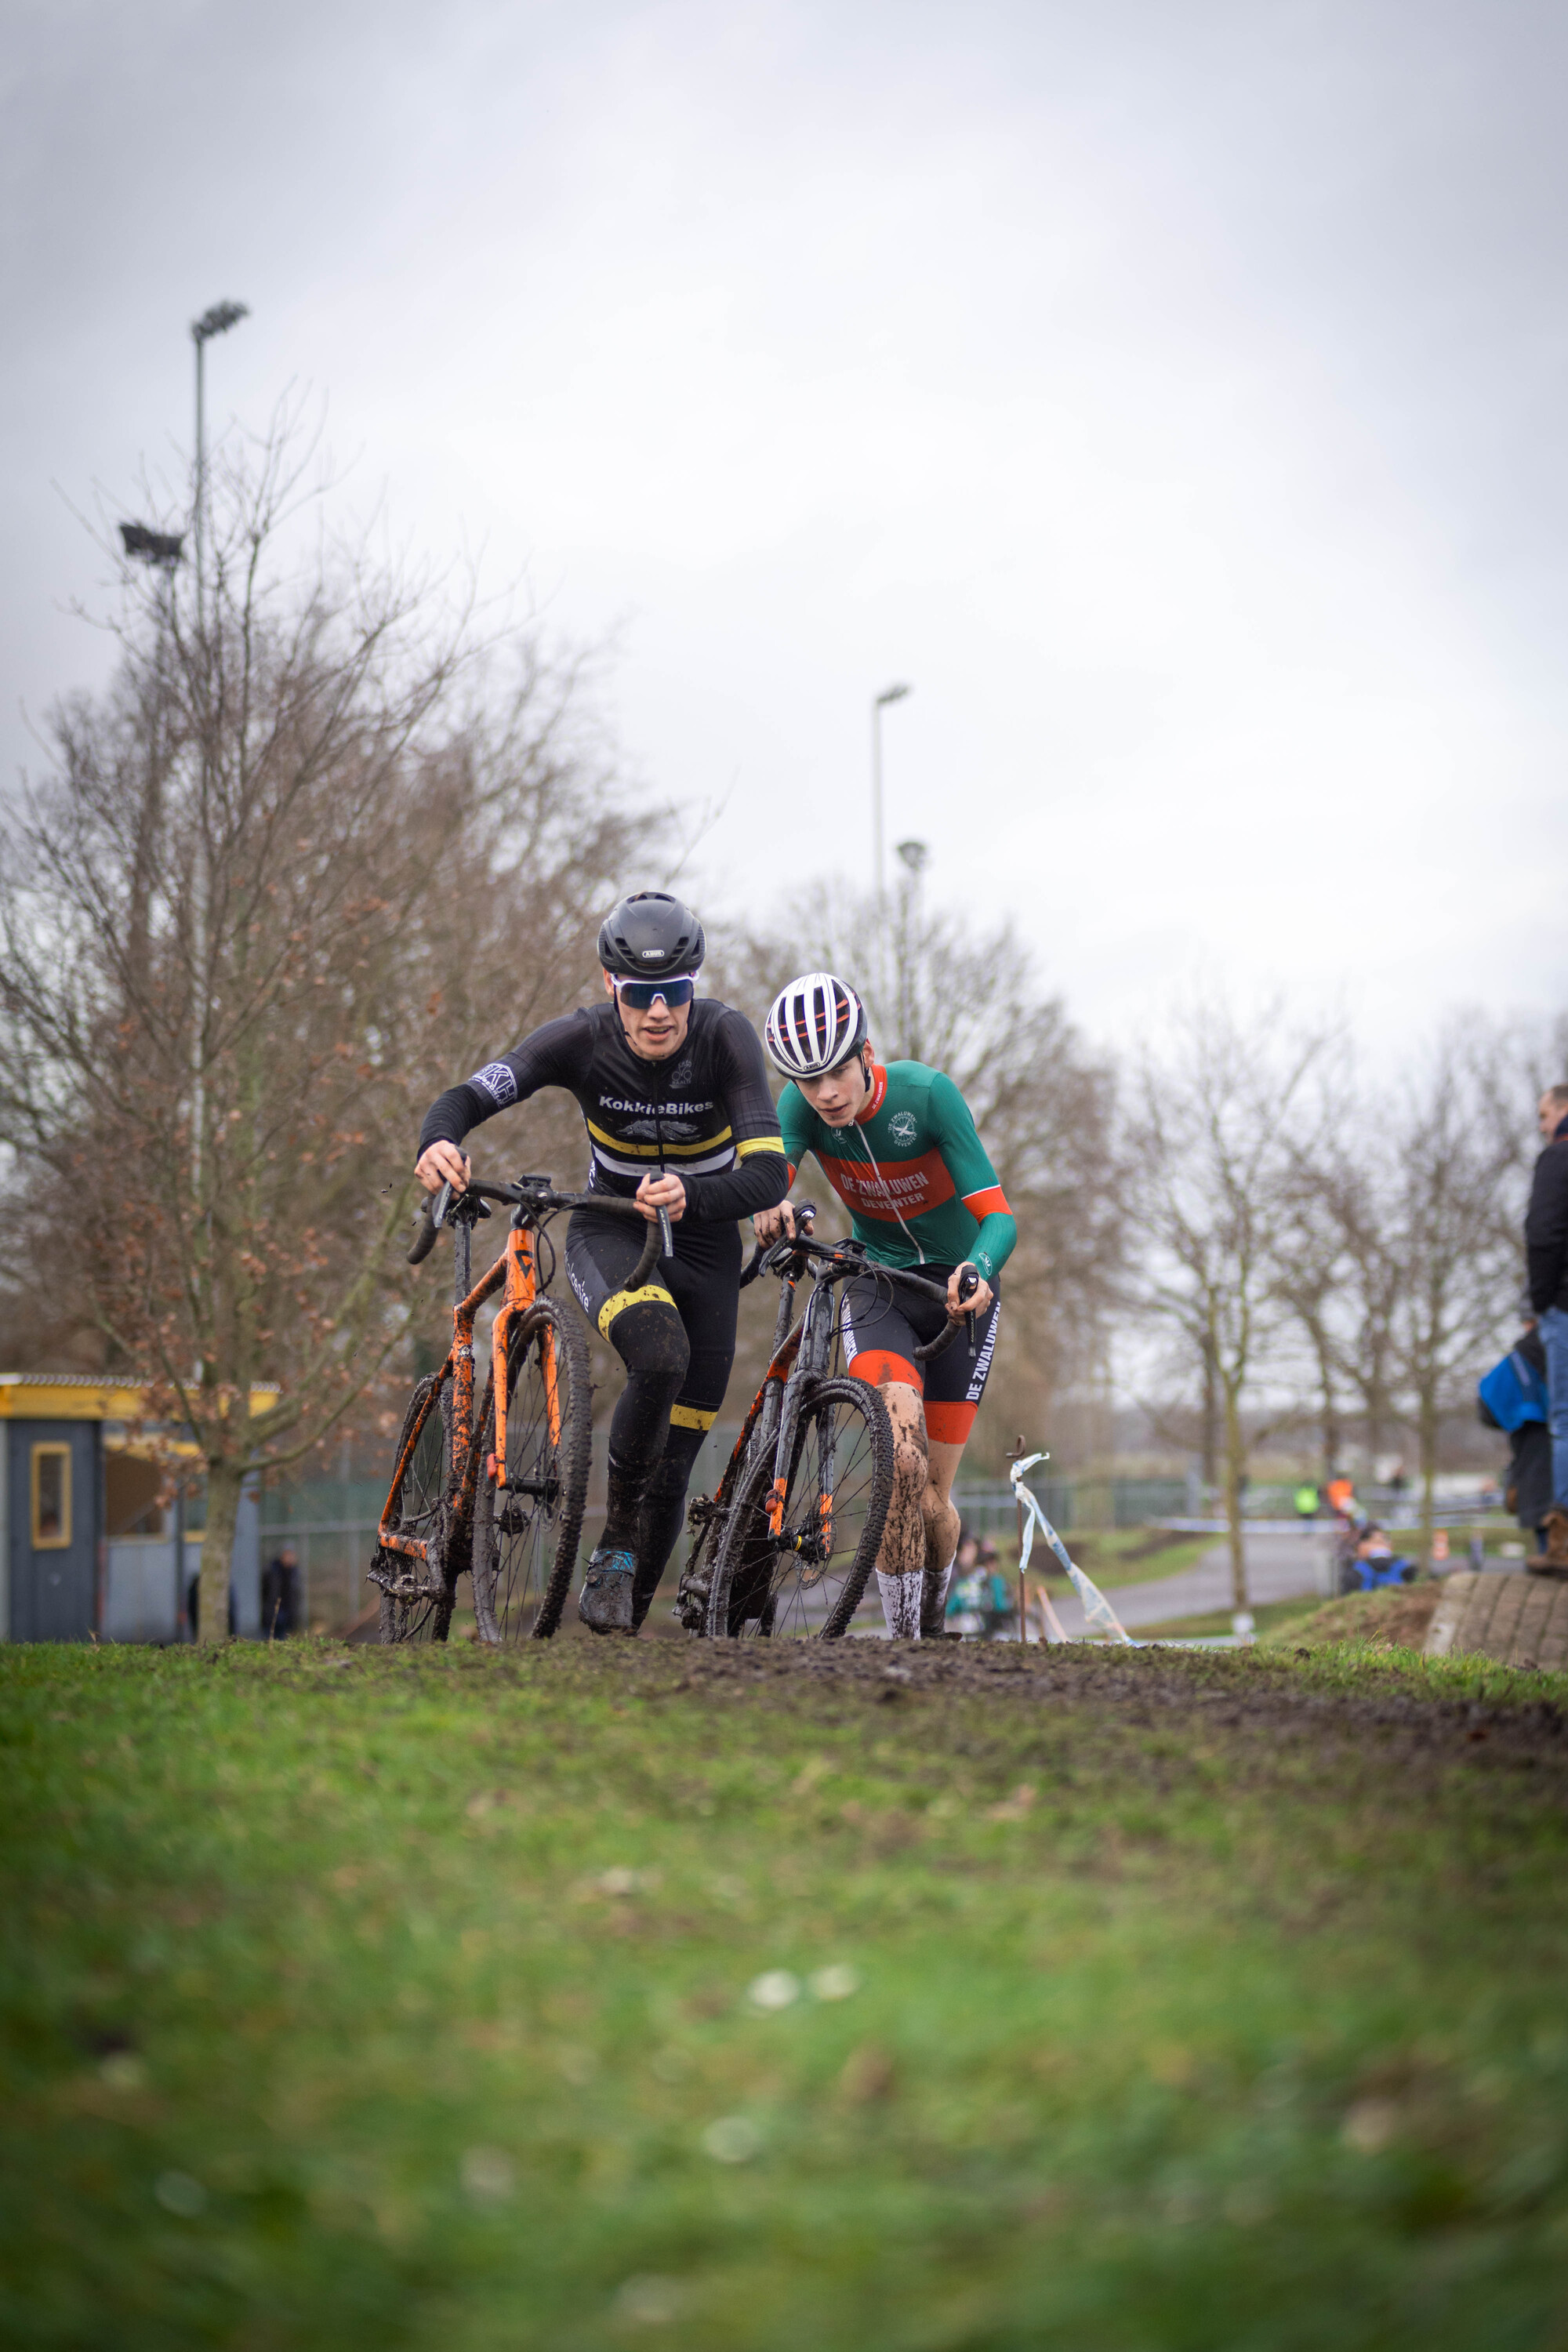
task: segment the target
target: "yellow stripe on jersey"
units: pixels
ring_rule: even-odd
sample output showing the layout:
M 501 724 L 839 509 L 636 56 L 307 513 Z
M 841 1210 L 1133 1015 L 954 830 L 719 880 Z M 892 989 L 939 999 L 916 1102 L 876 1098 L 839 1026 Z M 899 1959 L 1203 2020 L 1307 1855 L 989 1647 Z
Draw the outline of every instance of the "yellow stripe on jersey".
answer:
M 708 1410 L 677 1403 L 670 1411 L 670 1423 L 672 1426 L 706 1432 L 710 1429 L 717 1418 L 718 1408 Z
M 741 1141 L 737 1148 L 739 1159 L 743 1160 L 753 1154 L 761 1152 L 775 1152 L 782 1155 L 784 1150 L 782 1137 L 767 1136 L 750 1139 Z
M 696 1142 L 679 1143 L 668 1141 L 649 1144 L 626 1140 L 609 1134 L 589 1120 L 585 1122 L 595 1141 L 616 1152 L 641 1158 L 685 1157 L 716 1150 L 731 1139 L 732 1129 L 728 1125 L 720 1132 Z
M 597 1325 L 602 1336 L 608 1338 L 610 1326 L 618 1316 L 631 1307 L 642 1303 L 658 1303 L 675 1307 L 673 1296 L 660 1285 L 648 1285 L 637 1289 L 620 1292 L 611 1296 L 599 1311 Z

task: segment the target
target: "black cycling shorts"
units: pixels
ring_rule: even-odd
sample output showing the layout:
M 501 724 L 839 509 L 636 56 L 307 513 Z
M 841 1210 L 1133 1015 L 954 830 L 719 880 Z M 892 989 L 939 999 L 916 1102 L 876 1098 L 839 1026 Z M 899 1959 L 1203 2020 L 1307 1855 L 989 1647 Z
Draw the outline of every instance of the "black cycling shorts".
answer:
M 626 1218 L 579 1209 L 570 1219 L 564 1260 L 571 1286 L 591 1324 L 616 1348 L 629 1370 L 663 1370 L 683 1338 L 689 1358 L 670 1415 L 670 1427 L 707 1432 L 722 1406 L 735 1351 L 742 1243 L 735 1222 L 681 1220 L 673 1225 L 675 1257 L 658 1261 L 646 1283 L 635 1290 L 628 1286 L 642 1251 L 646 1227 Z
M 997 1338 L 1000 1299 L 995 1296 L 984 1317 L 977 1319 L 975 1347 L 972 1355 L 964 1328 L 939 1355 L 923 1366 L 914 1359 L 915 1347 L 929 1344 L 946 1325 L 945 1308 L 939 1303 L 868 1273 L 846 1284 L 841 1297 L 839 1327 L 846 1370 L 878 1386 L 889 1381 L 908 1383 L 922 1393 L 927 1433 L 931 1442 L 962 1445 L 967 1442 L 990 1370 Z M 953 1268 L 928 1264 L 918 1270 L 926 1278 L 944 1284 Z

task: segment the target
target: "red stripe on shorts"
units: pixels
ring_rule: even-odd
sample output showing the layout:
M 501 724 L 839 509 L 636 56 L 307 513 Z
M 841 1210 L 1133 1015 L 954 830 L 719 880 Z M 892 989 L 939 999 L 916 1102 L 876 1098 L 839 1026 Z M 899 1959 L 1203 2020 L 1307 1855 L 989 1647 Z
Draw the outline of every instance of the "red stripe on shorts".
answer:
M 922 1377 L 917 1367 L 900 1355 L 891 1351 L 862 1349 L 856 1355 L 848 1369 L 852 1376 L 865 1380 L 869 1385 L 879 1385 L 891 1381 L 905 1383 L 923 1391 Z
M 924 1412 L 928 1437 L 931 1442 L 945 1444 L 963 1444 L 967 1443 L 976 1416 L 977 1405 L 965 1402 L 944 1402 L 927 1399 Z

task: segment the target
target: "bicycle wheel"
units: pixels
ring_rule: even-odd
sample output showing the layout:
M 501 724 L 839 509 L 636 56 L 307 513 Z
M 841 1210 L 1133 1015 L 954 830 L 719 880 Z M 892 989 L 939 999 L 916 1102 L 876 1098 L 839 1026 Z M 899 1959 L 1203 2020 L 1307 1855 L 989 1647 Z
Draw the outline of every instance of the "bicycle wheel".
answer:
M 575 1565 L 587 1491 L 591 1434 L 591 1398 L 586 1343 L 577 1317 L 551 1298 L 540 1298 L 510 1329 L 508 1348 L 505 1486 L 499 1489 L 489 1470 L 496 1445 L 493 1398 L 482 1423 L 473 1550 L 476 1617 L 481 1640 L 495 1644 L 549 1638 L 557 1631 Z
M 893 1485 L 893 1436 L 886 1407 L 875 1389 L 851 1377 L 819 1381 L 801 1409 L 778 1532 L 770 1524 L 774 1455 L 765 1451 L 748 1466 L 722 1536 L 713 1573 L 707 1629 L 710 1637 L 837 1638 L 845 1633 L 861 1599 L 881 1542 Z
M 427 1376 L 417 1383 L 406 1412 L 395 1458 L 401 1466 L 384 1518 L 390 1531 L 427 1546 L 425 1559 L 378 1543 L 367 1579 L 380 1588 L 379 1638 L 383 1643 L 446 1641 L 449 1631 L 458 1565 L 453 1559 L 451 1516 L 447 1501 L 447 1426 L 451 1398 L 449 1377 L 446 1372 Z

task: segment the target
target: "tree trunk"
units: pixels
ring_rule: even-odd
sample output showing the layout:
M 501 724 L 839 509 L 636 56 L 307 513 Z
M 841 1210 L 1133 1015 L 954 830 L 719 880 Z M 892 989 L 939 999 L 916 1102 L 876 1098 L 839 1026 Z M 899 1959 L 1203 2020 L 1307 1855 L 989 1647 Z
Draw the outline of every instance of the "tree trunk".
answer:
M 1243 1518 L 1243 1480 L 1246 1465 L 1246 1454 L 1238 1392 L 1227 1381 L 1224 1391 L 1225 1466 L 1225 1499 L 1231 1559 L 1234 1610 L 1238 1612 L 1246 1611 L 1248 1605 Z
M 1206 1497 L 1218 1484 L 1219 1428 L 1219 1387 L 1216 1360 L 1212 1342 L 1206 1339 L 1200 1344 L 1203 1365 L 1202 1448 L 1202 1475 Z
M 1321 1486 L 1325 1488 L 1335 1475 L 1341 1453 L 1341 1427 L 1333 1381 L 1333 1369 L 1325 1336 L 1321 1329 L 1314 1332 L 1321 1401 L 1321 1426 L 1322 1451 Z
M 1420 1391 L 1418 1408 L 1421 1495 L 1418 1549 L 1420 1560 L 1429 1572 L 1432 1565 L 1435 1509 L 1434 1491 L 1437 1453 L 1438 1420 L 1435 1385 L 1426 1384 Z
M 227 1640 L 231 1560 L 244 1472 L 238 1464 L 226 1458 L 207 1463 L 205 1529 L 203 1543 L 200 1583 L 199 1641 L 204 1645 Z

